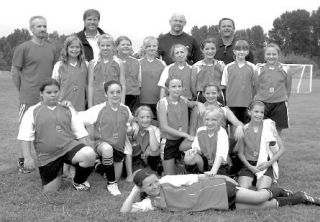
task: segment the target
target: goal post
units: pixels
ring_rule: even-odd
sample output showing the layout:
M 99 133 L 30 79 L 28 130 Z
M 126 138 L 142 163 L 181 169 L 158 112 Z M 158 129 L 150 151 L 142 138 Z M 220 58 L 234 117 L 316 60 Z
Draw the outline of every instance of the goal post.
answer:
M 311 93 L 312 91 L 312 85 L 313 69 L 313 65 L 311 64 L 283 64 L 287 69 L 288 70 L 288 74 L 292 76 L 292 92 L 297 93 Z

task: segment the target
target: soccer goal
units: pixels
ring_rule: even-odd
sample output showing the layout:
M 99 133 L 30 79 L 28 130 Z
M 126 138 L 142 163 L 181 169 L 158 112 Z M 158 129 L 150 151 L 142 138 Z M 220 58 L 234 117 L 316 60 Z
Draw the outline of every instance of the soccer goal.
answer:
M 297 93 L 311 93 L 312 91 L 312 81 L 313 69 L 313 65 L 311 64 L 282 64 L 287 67 L 288 71 L 288 72 L 292 77 L 292 92 Z

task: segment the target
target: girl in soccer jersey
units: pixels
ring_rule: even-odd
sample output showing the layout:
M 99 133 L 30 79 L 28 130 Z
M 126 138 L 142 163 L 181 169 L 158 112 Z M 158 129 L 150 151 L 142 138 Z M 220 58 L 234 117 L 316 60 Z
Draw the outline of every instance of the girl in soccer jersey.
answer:
M 246 123 L 249 121 L 247 115 L 247 109 L 252 100 L 255 93 L 254 84 L 255 78 L 255 74 L 256 66 L 245 59 L 249 52 L 249 45 L 247 41 L 243 40 L 237 40 L 234 46 L 233 50 L 235 57 L 235 61 L 227 65 L 224 69 L 222 77 L 221 84 L 226 87 L 226 104 L 241 122 Z
M 161 175 L 162 171 L 161 161 L 160 154 L 160 131 L 158 127 L 151 125 L 152 120 L 153 116 L 153 112 L 149 106 L 142 105 L 136 110 L 135 115 L 137 122 L 139 126 L 139 131 L 136 136 L 132 137 L 130 141 L 132 146 L 132 154 L 127 154 L 126 159 L 127 181 L 133 182 L 132 172 L 140 168 L 150 167 L 154 171 Z
M 117 56 L 119 60 L 123 63 L 125 76 L 125 84 L 126 90 L 124 95 L 125 97 L 125 103 L 133 113 L 140 103 L 140 98 L 141 76 L 141 69 L 139 61 L 135 58 L 131 56 L 132 54 L 132 41 L 126 36 L 121 36 L 116 39 L 115 44 L 117 51 Z
M 97 171 L 105 174 L 108 181 L 107 184 L 107 189 L 114 196 L 122 194 L 119 190 L 116 182 L 120 177 L 126 152 L 125 145 L 127 138 L 127 133 L 132 133 L 133 127 L 129 125 L 133 121 L 133 117 L 129 108 L 121 103 L 122 86 L 119 82 L 112 80 L 104 84 L 104 87 L 106 95 L 106 102 L 94 106 L 83 112 L 79 112 L 79 116 L 86 126 L 94 124 L 94 139 L 96 151 L 100 158 L 101 162 L 97 162 L 95 167 Z M 137 125 L 134 129 L 138 129 Z
M 259 189 L 267 188 L 271 186 L 274 179 L 278 180 L 279 171 L 277 162 L 283 154 L 285 150 L 280 137 L 278 135 L 273 121 L 269 119 L 263 119 L 265 107 L 264 103 L 260 101 L 253 101 L 249 107 L 249 113 L 251 120 L 244 128 L 244 138 L 238 142 L 239 150 L 238 155 L 244 165 L 239 174 L 239 179 L 238 181 L 241 187 L 250 188 L 255 178 L 257 180 L 256 187 L 259 191 Z
M 61 90 L 60 94 L 59 101 L 69 100 L 77 111 L 82 111 L 86 109 L 87 105 L 87 99 L 86 92 L 87 94 L 88 77 L 88 73 L 87 64 L 84 58 L 84 50 L 81 42 L 76 35 L 71 35 L 65 40 L 64 45 L 61 51 L 61 56 L 60 60 L 55 65 L 53 71 L 52 78 L 57 80 L 61 86 Z
M 29 108 L 23 118 L 20 127 L 18 137 L 22 142 L 23 155 L 25 159 L 25 167 L 28 169 L 35 169 L 35 162 L 31 153 L 31 143 L 33 142 L 37 157 L 37 161 L 40 175 L 43 187 L 43 191 L 56 191 L 61 187 L 63 164 L 66 163 L 75 166 L 75 175 L 73 179 L 73 186 L 78 190 L 88 190 L 90 185 L 87 179 L 92 171 L 95 159 L 95 153 L 93 149 L 87 145 L 87 132 L 74 110 L 63 106 L 58 103 L 60 88 L 59 83 L 53 79 L 48 79 L 42 83 L 40 90 L 41 102 Z
M 265 113 L 264 111 L 265 118 L 270 118 L 276 123 L 276 127 L 279 135 L 281 135 L 282 130 L 288 128 L 288 110 L 287 105 L 289 98 L 291 94 L 292 80 L 292 76 L 288 74 L 287 70 L 279 61 L 281 52 L 279 46 L 274 43 L 270 43 L 265 47 L 264 54 L 266 63 L 262 64 L 257 64 L 257 75 L 255 84 L 257 89 L 257 93 L 254 97 L 254 100 L 259 100 L 265 102 Z
M 227 159 L 229 147 L 227 134 L 224 128 L 220 126 L 221 112 L 217 109 L 212 110 L 207 110 L 203 116 L 203 120 L 204 126 L 200 127 L 197 131 L 196 136 L 192 144 L 192 148 L 185 152 L 184 162 L 188 166 L 192 166 L 196 165 L 198 171 L 206 173 L 204 174 L 213 175 L 219 174 L 222 175 L 227 175 L 229 168 L 227 164 Z
M 94 59 L 95 60 L 90 61 L 89 65 L 88 84 L 88 105 L 89 107 L 105 102 L 105 98 L 104 83 L 112 80 L 119 81 L 121 84 L 123 92 L 125 92 L 125 80 L 124 70 L 123 65 L 117 57 L 115 57 L 115 44 L 113 39 L 111 35 L 107 34 L 103 34 L 98 37 L 97 43 L 100 50 L 99 57 Z M 124 97 L 125 93 L 124 94 L 121 99 L 122 102 L 124 102 Z
M 219 96 L 221 93 L 221 91 L 217 85 L 209 84 L 208 84 L 203 87 L 204 93 L 204 97 L 206 101 L 204 104 L 207 110 L 213 110 L 217 109 L 221 113 L 220 124 L 222 127 L 226 128 L 226 120 L 230 121 L 236 128 L 235 133 L 235 137 L 238 139 L 242 137 L 243 135 L 243 124 L 238 120 L 230 109 L 226 106 L 222 106 L 217 100 Z M 196 132 L 198 128 L 203 126 L 203 115 L 199 114 L 198 110 L 196 109 L 195 108 L 191 114 L 190 123 L 190 131 L 189 131 L 191 135 L 195 135 Z
M 122 205 L 120 212 L 126 213 L 129 212 L 144 212 L 158 209 L 170 211 L 202 211 L 210 209 L 222 210 L 247 209 L 255 209 L 274 208 L 289 205 L 303 204 L 320 206 L 320 198 L 313 197 L 306 193 L 301 191 L 294 193 L 291 191 L 276 187 L 268 188 L 255 191 L 239 187 L 237 183 L 229 177 L 221 175 L 209 176 L 202 174 L 176 175 L 171 175 L 165 176 L 159 179 L 156 175 L 145 170 L 138 170 L 134 176 L 134 181 L 135 185 L 130 193 Z M 144 198 L 139 202 L 135 202 L 139 195 Z
M 192 88 L 197 100 L 204 103 L 206 100 L 203 94 L 204 92 L 204 87 L 208 84 L 213 84 L 219 86 L 221 89 L 221 78 L 222 74 L 225 64 L 221 61 L 214 59 L 215 54 L 217 49 L 216 44 L 217 44 L 216 39 L 211 37 L 206 39 L 202 42 L 200 47 L 202 52 L 204 56 L 204 59 L 194 64 L 192 68 L 192 77 L 191 75 L 192 83 Z M 223 97 L 222 93 L 220 99 L 223 103 Z
M 162 72 L 166 66 L 164 62 L 156 58 L 158 50 L 158 41 L 154 36 L 149 36 L 144 39 L 142 48 L 143 50 L 143 57 L 140 61 L 141 67 L 141 88 L 140 103 L 143 105 L 148 105 L 153 112 L 155 118 L 157 118 L 156 104 L 159 100 L 160 89 L 158 85 L 157 85 L 160 78 Z
M 167 66 L 163 71 L 160 78 L 158 85 L 159 86 L 161 87 L 160 92 L 160 99 L 164 98 L 167 94 L 165 84 L 167 80 L 168 79 L 177 78 L 182 80 L 183 82 L 183 87 L 182 94 L 180 94 L 189 100 L 192 100 L 193 97 L 191 83 L 191 67 L 187 62 L 186 63 L 188 50 L 187 50 L 186 46 L 185 46 L 181 44 L 175 44 L 177 45 L 173 45 L 170 51 L 171 56 L 175 62 L 172 64 Z
M 179 149 L 179 147 L 184 139 L 190 141 L 194 141 L 194 136 L 188 134 L 188 107 L 193 107 L 197 106 L 202 112 L 204 109 L 203 104 L 196 102 L 191 102 L 185 98 L 181 97 L 183 86 L 183 80 L 173 77 L 168 79 L 166 83 L 167 89 L 168 87 L 169 95 L 160 100 L 158 104 L 158 118 L 160 123 L 160 127 L 161 131 L 165 138 L 164 152 L 163 163 L 164 172 L 166 175 L 173 174 L 177 173 L 175 162 L 176 159 L 180 159 L 181 155 Z

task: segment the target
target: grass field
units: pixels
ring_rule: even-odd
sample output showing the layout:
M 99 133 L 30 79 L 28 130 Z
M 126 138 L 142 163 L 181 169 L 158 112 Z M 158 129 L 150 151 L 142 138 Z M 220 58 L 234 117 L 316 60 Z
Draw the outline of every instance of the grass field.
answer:
M 65 181 L 61 190 L 57 194 L 45 195 L 41 192 L 40 179 L 37 171 L 27 175 L 17 174 L 16 166 L 18 142 L 16 138 L 18 126 L 17 119 L 17 111 L 18 103 L 17 94 L 11 82 L 10 76 L 3 73 L 0 77 L 0 139 L 0 221 L 88 221 L 207 221 L 308 221 L 320 221 L 320 208 L 312 206 L 297 206 L 263 210 L 238 210 L 229 212 L 209 211 L 197 213 L 171 213 L 158 211 L 125 215 L 119 213 L 120 206 L 133 186 L 123 181 L 119 181 L 119 187 L 123 194 L 119 197 L 113 197 L 105 189 L 106 182 L 94 172 L 89 179 L 93 188 L 88 192 L 76 192 L 69 181 Z M 289 104 L 291 125 L 289 130 L 284 131 L 283 136 L 287 150 L 284 156 L 280 161 L 280 176 L 279 185 L 295 190 L 304 190 L 313 194 L 320 196 L 320 174 L 319 170 L 320 156 L 319 128 L 320 124 L 320 80 L 314 80 L 313 92 L 309 94 L 293 94 Z

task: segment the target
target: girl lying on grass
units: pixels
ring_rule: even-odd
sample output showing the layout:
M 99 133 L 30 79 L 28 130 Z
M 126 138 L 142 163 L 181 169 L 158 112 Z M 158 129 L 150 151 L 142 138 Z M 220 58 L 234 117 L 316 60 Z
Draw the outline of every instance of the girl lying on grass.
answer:
M 229 177 L 220 175 L 208 176 L 202 174 L 178 175 L 168 175 L 158 179 L 156 175 L 144 169 L 135 172 L 134 181 L 135 185 L 119 211 L 124 212 L 143 212 L 157 209 L 163 209 L 171 211 L 201 211 L 211 209 L 222 210 L 245 209 L 253 209 L 272 208 L 290 205 L 303 204 L 320 206 L 320 198 L 315 198 L 301 191 L 295 193 L 276 187 L 268 188 L 255 191 L 239 187 L 237 183 Z M 138 195 L 146 197 L 139 202 L 133 203 Z

